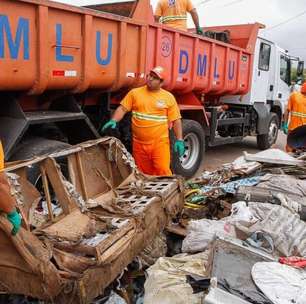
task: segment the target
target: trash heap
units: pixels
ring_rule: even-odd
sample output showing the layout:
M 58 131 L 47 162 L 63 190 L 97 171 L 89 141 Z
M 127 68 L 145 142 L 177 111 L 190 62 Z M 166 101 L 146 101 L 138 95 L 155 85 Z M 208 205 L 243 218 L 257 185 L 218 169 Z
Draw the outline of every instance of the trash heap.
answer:
M 19 164 L 7 169 L 7 175 L 25 222 L 17 238 L 13 238 L 4 218 L 0 219 L 3 231 L 8 231 L 1 238 L 9 240 L 9 249 L 2 250 L 4 270 L 14 263 L 19 267 L 15 272 L 27 273 L 28 279 L 9 271 L 2 281 L 6 284 L 4 303 L 50 303 L 49 298 L 55 303 L 130 304 L 248 304 L 306 304 L 306 153 L 301 152 L 291 155 L 276 149 L 267 150 L 253 155 L 245 153 L 231 164 L 225 164 L 213 173 L 205 171 L 198 177 L 183 184 L 181 178 L 149 178 L 139 173 L 132 159 L 119 142 L 109 138 L 81 144 L 70 149 Z M 25 175 L 28 166 L 39 165 L 48 178 L 44 188 L 54 190 L 56 201 L 32 187 Z M 67 159 L 69 174 L 66 178 L 57 160 L 64 155 Z
M 234 304 L 252 303 L 265 304 L 306 304 L 306 298 L 306 168 L 306 153 L 291 155 L 277 149 L 270 149 L 253 155 L 245 153 L 232 163 L 224 165 L 214 172 L 205 172 L 200 176 L 186 183 L 184 211 L 179 219 L 168 228 L 168 236 L 182 240 L 177 254 L 173 256 L 159 258 L 155 264 L 148 269 L 145 284 L 144 304 L 158 303 L 163 304 L 197 303 Z

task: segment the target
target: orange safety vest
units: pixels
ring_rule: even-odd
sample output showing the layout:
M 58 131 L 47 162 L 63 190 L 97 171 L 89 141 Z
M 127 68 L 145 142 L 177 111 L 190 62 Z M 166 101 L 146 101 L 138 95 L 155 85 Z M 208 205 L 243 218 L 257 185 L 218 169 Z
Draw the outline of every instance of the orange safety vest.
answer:
M 183 30 L 187 30 L 187 12 L 189 12 L 194 9 L 194 7 L 191 1 L 192 0 L 159 0 L 159 1 L 156 8 L 155 13 L 156 16 L 161 16 L 160 21 L 160 23 L 162 23 L 175 28 Z
M 306 124 L 306 96 L 303 94 L 299 92 L 295 92 L 293 93 L 292 93 L 289 99 L 287 108 L 290 113 L 290 122 L 288 128 L 290 132 L 298 127 Z

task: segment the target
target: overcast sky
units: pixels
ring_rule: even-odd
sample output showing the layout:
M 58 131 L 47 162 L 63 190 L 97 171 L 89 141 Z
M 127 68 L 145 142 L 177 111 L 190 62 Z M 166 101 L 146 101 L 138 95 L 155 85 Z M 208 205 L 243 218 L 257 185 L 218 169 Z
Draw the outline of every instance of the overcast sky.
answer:
M 225 25 L 234 24 L 259 22 L 266 25 L 266 29 L 261 31 L 261 36 L 265 37 L 277 43 L 283 48 L 289 50 L 290 54 L 296 56 L 301 56 L 306 62 L 306 0 L 192 0 L 199 13 L 202 26 Z M 59 2 L 75 5 L 85 5 L 114 2 L 118 2 L 113 0 L 56 0 Z M 158 0 L 151 0 L 154 8 Z M 192 25 L 191 19 L 188 24 Z

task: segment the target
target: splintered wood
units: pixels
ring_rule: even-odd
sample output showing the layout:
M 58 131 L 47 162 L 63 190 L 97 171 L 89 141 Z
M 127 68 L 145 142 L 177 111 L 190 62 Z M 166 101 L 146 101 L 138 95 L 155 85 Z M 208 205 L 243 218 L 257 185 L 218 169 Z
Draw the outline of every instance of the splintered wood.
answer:
M 19 208 L 23 215 L 23 227 L 16 237 L 10 234 L 10 224 L 4 216 L 0 216 L 0 265 L 3 275 L 0 279 L 0 291 L 15 294 L 20 294 L 56 303 L 89 303 L 96 297 L 102 294 L 104 290 L 124 269 L 140 253 L 183 207 L 182 181 L 177 178 L 149 178 L 141 174 L 135 166 L 134 160 L 118 140 L 111 138 L 103 138 L 98 140 L 87 142 L 52 155 L 40 157 L 29 161 L 14 164 L 5 171 L 18 174 L 18 193 L 22 195 L 22 204 Z M 41 188 L 34 187 L 27 178 L 27 166 L 34 166 L 41 170 Z M 61 157 L 61 167 L 56 160 Z

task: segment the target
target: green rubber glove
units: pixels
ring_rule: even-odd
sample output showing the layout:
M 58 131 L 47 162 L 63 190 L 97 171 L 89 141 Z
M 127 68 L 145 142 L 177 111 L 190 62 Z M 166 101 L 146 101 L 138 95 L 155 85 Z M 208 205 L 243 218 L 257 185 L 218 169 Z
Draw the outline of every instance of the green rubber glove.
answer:
M 177 154 L 178 152 L 179 157 L 183 156 L 185 152 L 185 144 L 183 140 L 176 140 L 175 144 L 174 145 L 174 150 Z
M 282 122 L 282 126 L 281 127 L 282 131 L 286 134 L 288 134 L 288 123 L 284 122 Z
M 16 235 L 18 232 L 20 228 L 21 224 L 21 217 L 19 213 L 16 210 L 12 212 L 7 214 L 7 217 L 9 221 L 10 221 L 13 226 L 12 233 L 12 235 Z
M 203 35 L 204 33 L 201 27 L 198 27 L 196 30 L 197 34 L 199 35 Z
M 109 128 L 115 129 L 117 125 L 117 121 L 116 121 L 112 119 L 110 120 L 105 124 L 102 126 L 101 131 L 102 132 Z

